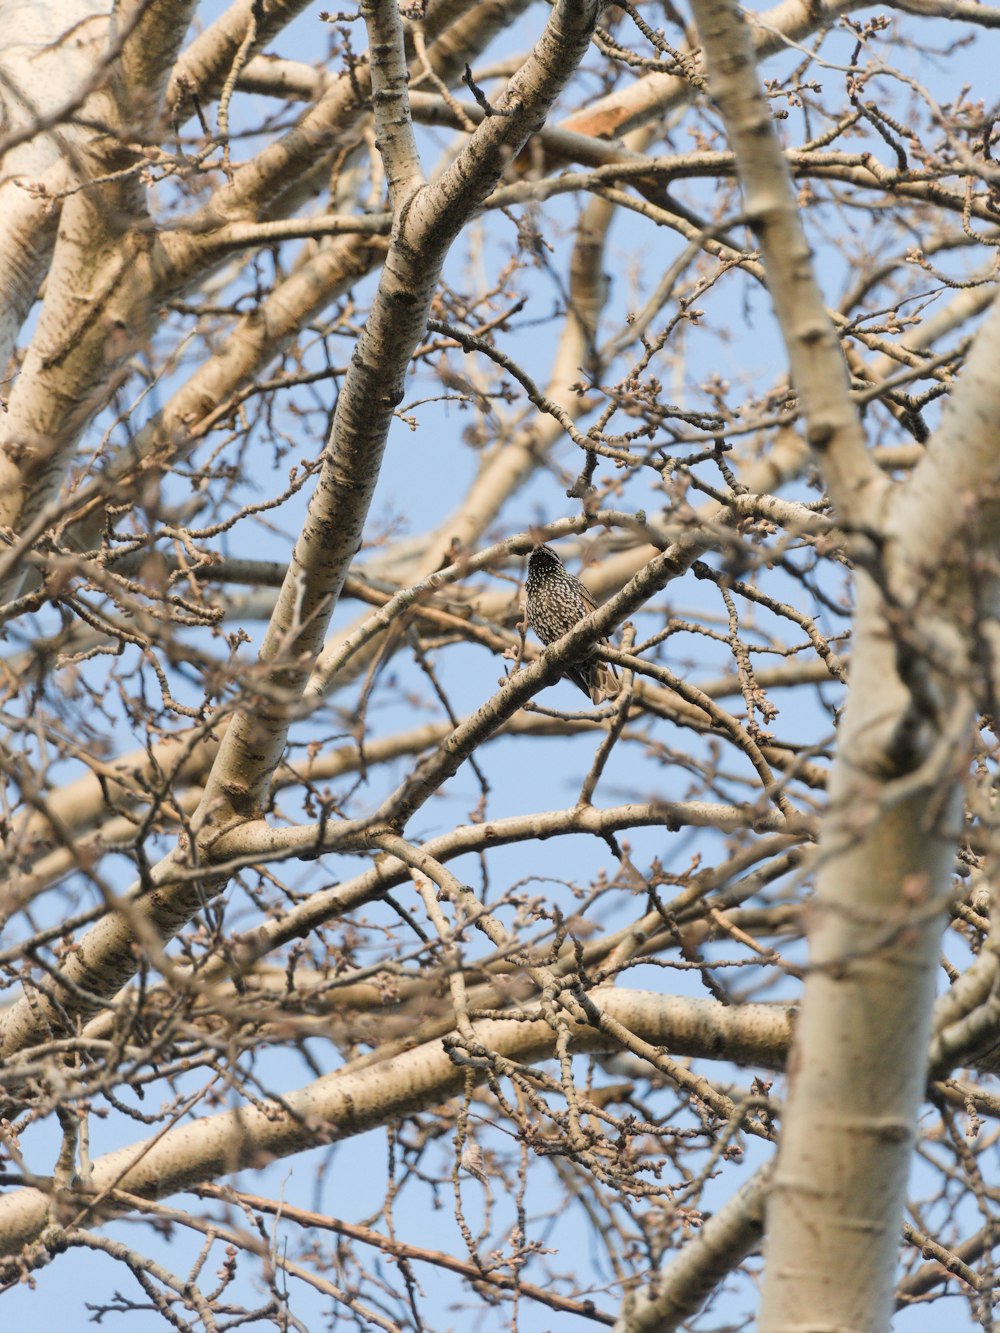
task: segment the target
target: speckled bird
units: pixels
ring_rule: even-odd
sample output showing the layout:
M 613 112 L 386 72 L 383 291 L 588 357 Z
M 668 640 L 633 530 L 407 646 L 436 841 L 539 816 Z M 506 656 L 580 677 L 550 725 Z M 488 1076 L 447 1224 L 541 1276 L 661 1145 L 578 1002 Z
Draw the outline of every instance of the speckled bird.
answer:
M 528 624 L 541 641 L 547 645 L 559 639 L 596 608 L 596 602 L 583 584 L 567 570 L 557 554 L 550 547 L 543 545 L 536 548 L 530 556 L 526 584 L 526 607 Z M 582 660 L 566 668 L 563 673 L 597 704 L 618 694 L 620 687 L 617 671 L 612 665 L 584 654 Z

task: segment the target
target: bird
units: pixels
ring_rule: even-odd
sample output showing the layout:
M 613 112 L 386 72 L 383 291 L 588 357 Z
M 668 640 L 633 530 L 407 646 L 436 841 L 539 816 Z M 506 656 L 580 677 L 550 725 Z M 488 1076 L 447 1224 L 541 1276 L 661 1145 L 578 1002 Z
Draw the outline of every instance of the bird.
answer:
M 539 545 L 531 552 L 525 589 L 527 621 L 530 627 L 546 646 L 559 639 L 596 608 L 596 602 L 583 584 L 569 572 L 555 551 L 546 545 Z M 565 668 L 563 674 L 583 691 L 595 705 L 616 696 L 621 688 L 616 667 L 593 656 L 592 650 L 587 650 L 578 661 Z M 608 641 L 605 637 L 599 641 L 606 646 Z

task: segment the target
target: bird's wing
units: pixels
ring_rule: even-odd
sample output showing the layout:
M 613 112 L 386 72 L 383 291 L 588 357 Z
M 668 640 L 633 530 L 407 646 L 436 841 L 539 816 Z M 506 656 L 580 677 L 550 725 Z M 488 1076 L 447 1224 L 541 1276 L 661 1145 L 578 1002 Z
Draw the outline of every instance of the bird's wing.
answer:
M 593 596 L 585 585 L 580 580 L 574 580 L 577 586 L 589 613 L 597 609 L 598 604 Z

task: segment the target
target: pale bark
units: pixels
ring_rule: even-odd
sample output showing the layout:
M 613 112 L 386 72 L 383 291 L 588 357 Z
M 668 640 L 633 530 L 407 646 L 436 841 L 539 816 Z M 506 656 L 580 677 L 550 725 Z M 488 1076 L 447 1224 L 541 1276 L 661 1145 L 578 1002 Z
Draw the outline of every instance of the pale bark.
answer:
M 145 197 L 137 175 L 141 160 L 128 144 L 133 137 L 148 135 L 157 121 L 163 87 L 196 1 L 173 5 L 166 0 L 157 4 L 122 6 L 117 19 L 122 34 L 121 49 L 112 74 L 88 97 L 87 112 L 110 131 L 77 146 L 81 183 L 90 182 L 89 188 L 70 194 L 61 208 L 59 240 L 53 251 L 41 317 L 0 429 L 0 522 L 19 531 L 36 516 L 61 485 L 80 432 L 104 401 L 126 359 L 148 336 L 155 311 L 154 293 L 170 288 L 169 263 L 150 231 Z
M 695 0 L 693 10 L 705 48 L 709 85 L 725 121 L 743 189 L 747 219 L 758 238 L 765 265 L 767 284 L 788 355 L 792 382 L 800 398 L 807 442 L 819 459 L 836 508 L 854 524 L 876 523 L 887 483 L 868 454 L 858 418 L 848 396 L 848 377 L 843 354 L 812 269 L 809 247 L 792 191 L 787 164 L 772 124 L 771 111 L 757 83 L 750 31 L 736 7 L 723 0 Z
M 144 1142 L 111 1153 L 94 1162 L 91 1183 L 101 1215 L 110 1210 L 100 1202 L 116 1186 L 147 1199 L 162 1198 L 223 1174 L 250 1167 L 265 1158 L 283 1157 L 314 1144 L 335 1142 L 438 1103 L 462 1090 L 469 1067 L 437 1041 L 359 1070 L 330 1074 L 262 1109 L 251 1107 L 179 1124 Z M 681 1054 L 707 1053 L 739 1063 L 778 1065 L 788 1042 L 790 1020 L 786 1011 L 768 1006 L 744 1006 L 736 1011 L 710 1001 L 673 999 L 650 993 L 611 990 L 593 992 L 598 1003 L 636 1035 Z M 476 1023 L 474 1035 L 483 1048 L 501 1060 L 533 1061 L 553 1053 L 556 1035 L 544 1017 L 531 1021 Z M 37 1189 L 22 1189 L 0 1199 L 0 1253 L 13 1254 L 39 1237 L 49 1218 L 51 1195 Z M 571 1037 L 577 1049 L 595 1051 L 618 1049 L 602 1032 L 573 1023 Z
M 297 208 L 319 163 L 346 137 L 355 137 L 366 112 L 355 93 L 369 78 L 367 61 L 349 78 L 343 75 L 280 143 L 234 173 L 232 181 L 179 230 L 154 233 L 134 180 L 101 186 L 102 195 L 71 196 L 71 225 L 62 247 L 64 264 L 38 338 L 31 344 L 45 349 L 36 361 L 28 359 L 0 431 L 0 476 L 6 500 L 0 502 L 0 519 L 23 532 L 27 520 L 41 512 L 63 479 L 74 443 L 115 385 L 116 369 L 148 333 L 150 315 L 166 295 L 189 287 L 216 266 L 223 254 L 213 238 L 231 222 L 255 216 L 261 209 Z M 151 453 L 167 459 L 187 453 L 199 436 L 189 428 L 219 403 L 220 378 L 234 390 L 271 356 L 248 363 L 244 348 L 231 368 L 206 369 L 207 383 L 197 376 L 175 417 L 149 427 L 117 465 L 117 477 L 133 475 L 138 462 Z M 103 92 L 99 110 L 114 126 L 135 100 L 141 124 L 157 114 L 157 87 L 167 72 L 194 0 L 184 9 L 172 7 L 164 14 L 171 38 L 160 42 L 157 6 L 143 16 L 131 47 L 152 52 L 155 68 L 137 64 L 132 75 L 147 80 L 139 93 L 121 86 L 112 105 Z M 302 304 L 272 303 L 279 323 L 300 323 L 334 296 L 340 285 L 357 277 L 382 251 L 363 238 L 316 263 L 308 293 L 299 296 L 307 275 L 287 294 Z M 238 4 L 193 45 L 190 79 L 209 81 L 239 56 L 250 6 Z M 432 5 L 425 26 L 428 40 L 449 28 L 465 5 Z M 455 36 L 449 45 L 450 59 L 468 59 L 494 29 L 480 24 L 467 33 L 471 48 Z M 293 16 L 294 5 L 266 6 L 262 33 Z M 103 256 L 93 243 L 107 223 L 113 223 Z M 82 324 L 66 305 L 84 304 L 88 315 Z M 251 338 L 269 332 L 251 317 Z M 93 163 L 83 174 L 93 176 L 99 167 Z M 281 350 L 280 331 L 271 355 Z
M 237 0 L 220 17 L 200 34 L 183 53 L 174 66 L 166 94 L 166 108 L 174 116 L 183 110 L 185 101 L 193 94 L 202 99 L 218 94 L 248 32 L 250 20 L 254 17 L 253 40 L 246 54 L 248 60 L 285 25 L 308 5 L 308 0 L 265 0 L 255 6 L 255 0 Z
M 206 844 L 231 824 L 259 817 L 297 702 L 361 538 L 393 412 L 400 399 L 409 357 L 421 336 L 441 265 L 450 244 L 496 182 L 507 161 L 539 124 L 585 51 L 598 11 L 596 3 L 582 12 L 557 7 L 532 56 L 507 88 L 503 115 L 485 120 L 453 166 L 437 181 L 403 200 L 379 289 L 340 396 L 322 471 L 259 657 L 266 670 L 256 711 L 238 713 L 229 725 L 192 822 Z M 2 1041 L 15 1049 L 48 1022 L 65 1021 L 67 1011 L 92 1012 L 100 996 L 110 999 L 135 971 L 135 931 L 149 943 L 168 940 L 203 902 L 206 877 L 179 891 L 161 891 L 173 879 L 174 855 L 154 870 L 150 878 L 157 890 L 143 907 L 105 918 L 87 935 L 67 970 L 67 980 L 79 989 L 56 1009 L 49 1000 L 24 1000 L 4 1016 Z M 529 669 L 507 712 L 488 728 L 492 732 L 542 682 L 546 673 Z M 345 838 L 356 839 L 365 825 L 343 830 Z M 221 883 L 209 875 L 207 882 L 216 893 Z
M 893 1304 L 898 1237 L 917 1116 L 924 1089 L 936 967 L 949 892 L 949 876 L 960 825 L 957 802 L 971 735 L 972 702 L 964 625 L 979 597 L 996 598 L 994 576 L 983 576 L 977 592 L 969 575 L 969 533 L 976 533 L 980 551 L 995 550 L 993 503 L 998 475 L 1000 393 L 993 370 L 1000 319 L 995 309 L 976 342 L 965 376 L 924 461 L 894 499 L 884 571 L 912 618 L 905 626 L 867 578 L 859 579 L 858 633 L 852 664 L 852 687 L 831 782 L 831 808 L 824 824 L 810 957 L 816 970 L 808 978 L 790 1071 L 790 1094 L 768 1217 L 768 1260 L 761 1328 L 779 1330 L 802 1329 L 802 1310 L 819 1311 L 825 1324 L 871 1331 L 888 1329 Z M 950 476 L 979 477 L 976 493 L 950 482 L 947 497 L 928 483 L 946 448 Z M 836 1280 L 843 1270 L 855 1274 L 851 1285 Z
M 50 196 L 72 182 L 80 128 L 62 123 L 64 108 L 82 103 L 101 68 L 100 59 L 107 32 L 107 5 L 106 1 L 5 0 L 0 7 L 0 26 L 7 35 L 0 57 L 0 105 L 3 109 L 3 134 L 0 140 L 0 207 L 5 222 L 0 242 L 0 368 L 7 364 L 20 329 L 36 296 L 54 244 L 59 211 Z M 50 132 L 40 128 L 51 121 Z M 14 143 L 20 133 L 29 137 Z
M 605 138 L 621 135 L 652 117 L 659 116 L 690 95 L 690 84 L 672 74 L 655 73 L 603 98 L 597 99 L 570 121 L 570 127 L 583 133 Z M 748 21 L 752 24 L 754 52 L 761 59 L 784 48 L 785 39 L 801 42 L 813 32 L 844 14 L 848 14 L 864 8 L 863 0 L 825 0 L 821 3 L 808 3 L 804 0 L 784 0 L 758 16 L 748 10 Z M 955 4 L 950 0 L 892 0 L 888 7 L 929 16 L 954 17 L 991 27 L 1000 25 L 1000 19 L 993 7 L 970 0 Z
M 749 36 L 734 4 L 696 0 L 695 11 L 707 53 L 711 87 L 723 113 L 746 193 L 748 213 L 761 238 L 768 281 L 814 448 L 843 524 L 873 535 L 878 551 L 868 558 L 878 580 L 859 572 L 850 697 L 840 731 L 823 831 L 810 941 L 810 964 L 789 1072 L 789 1091 L 775 1176 L 767 1205 L 767 1260 L 760 1327 L 766 1333 L 818 1328 L 887 1329 L 892 1309 L 899 1233 L 918 1108 L 923 1094 L 936 968 L 959 822 L 958 801 L 971 734 L 973 707 L 964 626 L 981 598 L 994 603 L 995 578 L 984 574 L 978 597 L 969 578 L 969 532 L 983 551 L 996 551 L 994 517 L 1000 396 L 994 371 L 1000 315 L 993 314 L 977 339 L 966 372 L 927 457 L 888 505 L 855 424 L 843 418 L 844 380 L 828 323 L 817 305 L 809 258 L 768 107 L 757 83 Z M 943 495 L 940 459 L 946 455 L 949 478 Z
M 651 1289 L 626 1303 L 615 1327 L 615 1333 L 673 1333 L 684 1321 L 697 1313 L 720 1281 L 761 1244 L 764 1230 L 765 1205 L 771 1172 L 763 1167 L 749 1178 L 717 1213 L 709 1218 L 673 1261 L 658 1274 Z
M 985 1079 L 997 1058 L 999 928 L 988 924 L 997 768 L 1000 313 L 987 311 L 997 203 L 996 129 L 968 102 L 941 105 L 907 73 L 933 18 L 995 26 L 990 6 L 899 0 L 890 29 L 865 11 L 850 67 L 825 65 L 851 3 L 789 3 L 744 17 L 726 0 L 695 0 L 702 39 L 667 7 L 659 33 L 647 8 L 560 4 L 527 61 L 489 51 L 529 0 L 431 0 L 424 13 L 370 0 L 363 25 L 315 26 L 317 66 L 261 54 L 303 8 L 299 0 L 239 0 L 179 55 L 193 4 L 106 4 L 0 1 L 37 51 L 0 51 L 0 352 L 13 350 L 0 418 L 0 586 L 5 586 L 0 761 L 0 968 L 24 992 L 0 1014 L 0 1159 L 23 1183 L 0 1200 L 5 1281 L 44 1267 L 66 1244 L 106 1248 L 210 1329 L 217 1314 L 198 1286 L 83 1228 L 127 1212 L 210 1235 L 211 1219 L 155 1204 L 164 1195 L 372 1128 L 388 1131 L 386 1225 L 341 1241 L 383 1247 L 400 1266 L 429 1257 L 397 1234 L 393 1192 L 451 1177 L 466 1257 L 441 1264 L 492 1299 L 537 1299 L 537 1172 L 579 1207 L 612 1275 L 600 1292 L 584 1259 L 558 1308 L 636 1332 L 725 1319 L 730 1290 L 746 1305 L 764 1218 L 770 1229 L 762 1329 L 885 1329 L 894 1301 L 933 1293 L 947 1270 L 989 1323 L 991 1230 L 979 1121 L 1000 1115 Z M 542 649 L 516 625 L 525 558 L 538 540 L 553 541 L 599 605 L 567 637 Z M 277 1268 L 380 1327 L 432 1321 L 407 1274 L 373 1301 L 229 1227 L 211 1234 L 253 1256 L 284 1319 Z M 371 503 L 390 427 L 407 436 L 430 487 L 457 458 L 473 480 L 445 504 Z M 624 674 L 621 700 L 595 713 L 564 689 L 535 697 L 627 616 L 626 649 L 598 647 Z M 127 1094 L 144 1092 L 152 1138 L 87 1164 L 86 1117 L 110 1105 L 118 1145 L 129 1141 Z M 462 1211 L 468 1185 L 512 1231 L 488 1257 Z M 767 285 L 789 357 L 773 367 L 753 325 Z M 345 1065 L 283 1099 L 270 1061 L 300 1054 L 314 1073 Z M 856 271 L 840 294 L 819 292 L 809 246 Z M 934 1141 L 900 1228 L 916 1124 Z M 745 1180 L 745 1135 L 761 1160 L 781 1131 L 780 1157 Z M 761 98 L 754 60 L 792 50 Z M 936 1263 L 893 1285 L 914 1244 Z M 53 1180 L 38 1130 L 63 1130 Z M 252 617 L 269 621 L 260 658 L 245 649 Z M 356 621 L 329 617 L 345 596 L 364 605 Z M 632 967 L 662 995 L 629 991 Z M 701 985 L 720 1002 L 671 997 Z M 949 988 L 932 1003 L 941 952 Z M 553 799 L 524 801 L 544 777 Z
M 622 134 L 653 117 L 661 116 L 680 101 L 692 96 L 690 82 L 673 74 L 656 73 L 594 102 L 570 121 L 569 128 L 598 137 L 608 138 Z M 754 30 L 754 49 L 761 57 L 782 49 L 784 37 L 800 41 L 819 27 L 824 27 L 840 15 L 861 7 L 860 0 L 827 0 L 820 4 L 810 4 L 800 0 L 784 0 L 764 12 Z
M 484 121 L 456 162 L 440 180 L 400 202 L 395 233 L 371 315 L 352 358 L 351 369 L 338 400 L 337 411 L 319 482 L 261 651 L 261 660 L 270 666 L 273 686 L 293 699 L 304 686 L 353 557 L 359 547 L 393 411 L 400 400 L 409 357 L 421 336 L 443 259 L 455 236 L 496 183 L 509 155 L 516 152 L 538 124 L 583 54 L 598 11 L 595 5 L 578 14 L 557 7 L 536 51 L 505 92 L 504 115 Z M 203 814 L 222 827 L 232 816 L 255 817 L 284 745 L 289 716 L 284 709 L 275 716 L 238 717 L 230 728 L 206 791 Z

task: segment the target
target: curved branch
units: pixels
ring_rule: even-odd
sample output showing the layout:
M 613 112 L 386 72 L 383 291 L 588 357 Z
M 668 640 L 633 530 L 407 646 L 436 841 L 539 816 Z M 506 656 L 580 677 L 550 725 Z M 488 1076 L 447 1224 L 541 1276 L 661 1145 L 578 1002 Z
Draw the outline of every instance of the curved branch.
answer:
M 476 1022 L 475 1036 L 488 1057 L 482 1066 L 454 1060 L 439 1040 L 352 1073 L 328 1075 L 263 1107 L 245 1106 L 237 1110 L 176 1125 L 146 1141 L 105 1155 L 93 1164 L 92 1202 L 79 1195 L 80 1221 L 89 1215 L 106 1216 L 115 1209 L 103 1202 L 109 1190 L 119 1188 L 148 1199 L 158 1199 L 252 1165 L 264 1158 L 284 1157 L 310 1146 L 340 1141 L 438 1103 L 461 1092 L 471 1071 L 477 1081 L 486 1078 L 490 1051 L 504 1059 L 528 1062 L 551 1057 L 557 1038 L 549 1022 L 539 1017 L 529 1020 Z M 792 1029 L 789 1011 L 776 1006 L 750 1005 L 731 1008 L 715 1002 L 601 988 L 595 994 L 608 1013 L 652 1045 L 666 1045 L 678 1055 L 697 1055 L 772 1068 L 780 1068 Z M 0 1253 L 13 1255 L 37 1238 L 48 1220 L 50 1194 L 30 1187 L 0 1198 Z M 615 1051 L 618 1045 L 598 1030 L 568 1020 L 574 1051 Z

